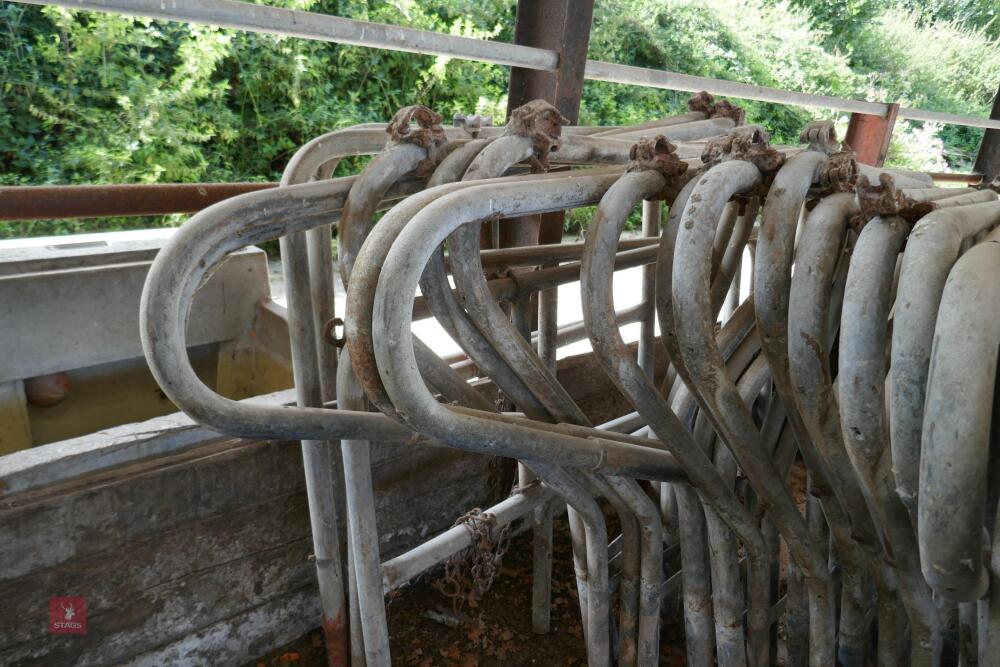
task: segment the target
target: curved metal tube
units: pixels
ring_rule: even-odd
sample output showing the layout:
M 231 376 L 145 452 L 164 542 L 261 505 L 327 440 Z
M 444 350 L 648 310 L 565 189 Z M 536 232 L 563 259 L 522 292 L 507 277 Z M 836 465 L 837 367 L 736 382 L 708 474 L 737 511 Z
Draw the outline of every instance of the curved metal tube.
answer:
M 375 369 L 374 353 L 371 343 L 373 332 L 371 316 L 371 300 L 381 265 L 390 245 L 403 225 L 424 205 L 442 193 L 438 187 L 438 192 L 412 197 L 387 215 L 371 234 L 372 240 L 363 246 L 351 279 L 360 283 L 357 288 L 350 286 L 348 290 L 348 311 L 346 327 L 348 336 L 348 348 L 354 358 L 367 394 L 384 413 L 394 415 L 395 411 L 385 394 L 381 381 Z M 490 143 L 490 139 L 471 141 L 450 153 L 438 166 L 428 183 L 428 188 L 457 180 L 474 157 Z M 506 387 L 517 386 L 518 378 L 496 361 L 490 362 L 497 357 L 488 346 L 480 346 L 480 365 L 492 371 L 491 376 Z M 419 341 L 415 340 L 416 350 L 423 372 L 427 374 L 437 367 L 439 375 L 447 373 L 439 359 Z M 433 306 L 443 299 L 428 298 L 433 310 L 455 339 L 462 341 L 461 332 L 455 330 L 452 319 Z M 440 272 L 443 262 L 443 253 L 439 249 L 426 273 Z M 425 276 L 422 285 L 425 295 L 433 295 L 436 289 L 428 284 Z M 449 293 L 443 301 L 447 305 L 454 301 Z M 447 285 L 447 277 L 442 274 L 439 284 Z M 451 386 L 452 390 L 467 389 L 459 386 Z M 463 321 L 456 326 L 469 325 Z M 526 389 L 519 395 L 527 395 Z
M 895 491 L 885 409 L 886 350 L 891 293 L 897 256 L 909 226 L 898 216 L 885 219 L 875 217 L 862 230 L 849 268 L 842 314 L 838 380 L 841 424 L 845 446 L 869 499 L 872 514 L 882 528 L 887 552 L 896 564 L 899 591 L 911 623 L 911 659 L 914 664 L 937 664 L 941 650 L 941 633 L 936 608 L 928 586 L 921 574 L 917 543 L 906 508 Z
M 534 456 L 519 454 L 518 458 L 536 462 L 542 458 L 558 460 L 561 465 L 573 465 L 572 459 L 586 453 L 583 444 L 592 441 L 573 438 L 578 444 L 570 444 L 569 439 L 553 431 L 527 429 L 520 425 L 487 419 L 470 411 L 452 412 L 440 405 L 429 396 L 417 377 L 399 371 L 415 363 L 411 352 L 406 355 L 409 332 L 409 312 L 401 295 L 414 288 L 426 260 L 450 232 L 459 225 L 477 221 L 508 201 L 514 204 L 504 214 L 513 215 L 540 212 L 532 210 L 517 210 L 517 205 L 525 203 L 524 192 L 535 190 L 537 197 L 552 198 L 559 188 L 515 183 L 515 187 L 492 186 L 490 198 L 483 198 L 474 188 L 447 196 L 426 207 L 414 217 L 400 235 L 386 259 L 376 294 L 374 318 L 388 325 L 386 336 L 374 340 L 378 367 L 390 398 L 407 421 L 422 431 L 439 433 L 449 439 L 447 443 L 470 449 L 473 442 L 482 451 L 496 451 L 497 445 L 507 441 L 534 448 Z M 583 197 L 582 203 L 596 197 L 609 183 L 609 178 L 594 176 L 566 179 L 572 187 L 574 181 L 587 183 L 587 187 L 577 189 L 562 187 L 569 196 Z M 594 569 L 590 556 L 596 552 L 606 552 L 607 545 L 591 543 L 592 536 L 604 532 L 603 524 L 586 525 L 589 517 L 582 514 L 588 535 L 588 570 Z M 600 621 L 592 609 L 606 607 L 595 595 L 607 596 L 602 590 L 592 588 L 592 576 L 589 582 L 588 625 Z M 635 448 L 637 454 L 646 455 L 659 452 L 643 447 L 622 444 L 611 448 Z M 573 198 L 553 203 L 553 208 L 564 208 L 572 205 Z M 459 215 L 449 215 L 442 226 L 441 211 L 455 212 Z M 596 656 L 592 636 L 589 641 L 591 660 Z M 616 457 L 610 450 L 600 457 L 610 461 Z M 596 562 L 606 562 L 606 554 Z M 396 322 L 402 325 L 402 332 L 397 329 Z M 599 461 L 594 469 L 600 469 L 602 465 Z M 475 208 L 488 207 L 477 213 Z M 472 195 L 467 198 L 455 195 Z
M 658 665 L 660 652 L 659 638 L 663 572 L 663 532 L 658 507 L 635 481 L 619 477 L 609 476 L 604 479 L 628 504 L 638 519 L 641 535 L 641 566 L 639 586 L 637 665 L 641 667 Z
M 334 317 L 334 296 L 330 240 L 332 227 L 328 223 L 281 239 L 280 246 L 285 277 L 290 342 L 293 350 L 293 375 L 300 405 L 322 408 L 324 402 L 336 398 L 337 353 L 334 347 L 320 343 L 322 324 Z M 332 489 L 336 488 L 333 442 L 303 440 L 301 444 L 317 568 L 327 641 L 336 641 L 331 635 L 344 624 L 336 620 L 341 613 L 342 593 L 336 591 L 341 574 L 336 504 Z M 384 129 L 352 129 L 329 133 L 322 139 L 303 146 L 292 158 L 282 174 L 281 186 L 290 186 L 332 173 L 340 159 L 346 155 L 378 152 L 385 139 Z M 351 654 L 357 658 L 363 657 L 363 643 L 354 560 L 348 557 Z M 340 647 L 328 646 L 328 654 L 332 656 L 344 650 Z M 349 543 L 354 539 L 349 528 Z M 387 655 L 387 632 L 385 650 Z
M 796 232 L 808 192 L 828 158 L 824 153 L 809 150 L 798 154 L 789 159 L 776 174 L 765 204 L 757 245 L 754 271 L 755 315 L 762 338 L 762 350 L 771 367 L 775 388 L 786 407 L 788 420 L 799 444 L 799 450 L 811 474 L 811 489 L 822 505 L 834 539 L 843 575 L 840 631 L 838 635 L 838 658 L 843 665 L 862 665 L 866 630 L 867 593 L 862 583 L 865 568 L 878 578 L 877 568 L 880 560 L 873 527 L 849 461 L 842 449 L 818 437 L 818 429 L 809 430 L 799 409 L 790 367 L 791 346 L 797 345 L 802 339 L 791 340 L 789 311 Z M 821 202 L 843 200 L 832 194 Z M 859 547 L 868 554 L 868 563 L 864 562 Z M 806 224 L 803 235 L 812 229 Z
M 973 247 L 955 263 L 945 284 L 935 330 L 927 388 L 919 478 L 918 517 L 920 558 L 924 576 L 936 593 L 948 599 L 967 603 L 985 594 L 989 580 L 984 557 L 989 544 L 984 535 L 987 508 L 991 418 L 1000 338 L 1000 305 L 997 288 L 1000 265 L 1000 232 L 994 230 L 984 242 Z
M 656 268 L 656 283 L 657 315 L 660 321 L 661 337 L 675 371 L 680 376 L 683 362 L 677 342 L 672 304 L 672 271 L 675 246 L 681 218 L 698 180 L 693 177 L 680 191 L 671 208 L 667 223 L 662 234 Z M 751 664 L 767 664 L 769 653 L 765 601 L 770 599 L 770 568 L 767 562 L 768 547 L 760 530 L 758 517 L 751 513 L 751 526 L 743 529 L 753 531 L 753 541 L 747 543 L 747 537 L 736 531 L 745 544 L 760 543 L 761 555 L 755 562 L 752 550 L 748 548 L 751 563 L 748 593 L 747 634 Z M 717 343 L 724 357 L 728 358 L 737 348 L 752 326 L 752 306 L 749 300 L 738 308 L 733 317 L 722 328 Z M 697 422 L 694 416 L 697 404 L 695 391 L 679 377 L 670 396 L 672 409 L 686 422 L 697 428 Z M 678 489 L 678 503 L 684 517 L 690 522 L 689 514 L 694 511 L 695 524 L 705 526 L 700 508 L 692 509 L 692 500 L 682 504 L 682 489 Z M 724 248 L 728 242 L 729 230 L 718 229 L 713 244 L 715 248 Z M 704 623 L 711 629 L 707 614 L 709 604 L 702 603 Z M 682 541 L 682 560 L 686 569 L 690 564 L 685 560 Z M 685 576 L 685 596 L 688 596 L 687 586 L 688 580 Z M 689 554 L 688 559 L 701 558 L 695 554 Z M 725 213 L 720 219 L 720 228 L 724 221 Z M 700 592 L 697 588 L 692 591 L 692 596 Z M 697 570 L 707 570 L 707 564 Z M 713 264 L 712 270 L 717 273 L 717 267 Z M 706 583 L 705 592 L 710 593 Z M 712 254 L 721 257 L 722 253 Z
M 414 170 L 428 155 L 428 150 L 416 144 L 402 143 L 391 147 L 374 158 L 367 166 L 352 188 L 345 204 L 340 220 L 338 250 L 341 276 L 344 286 L 349 285 L 350 275 L 357 253 L 368 234 L 377 203 L 388 189 L 403 175 Z
M 448 241 L 452 258 L 462 260 L 453 262 L 452 272 L 460 299 L 481 333 L 521 377 L 557 421 L 587 424 L 586 417 L 527 342 L 515 333 L 506 315 L 499 307 L 485 280 L 479 252 L 479 233 L 473 226 L 457 229 Z M 467 181 L 493 177 L 506 170 L 509 165 L 535 155 L 531 138 L 510 134 L 499 139 L 479 154 L 470 166 L 462 180 Z M 567 145 L 582 141 L 596 143 L 590 138 L 569 138 L 559 147 L 559 153 L 565 156 Z M 629 154 L 625 152 L 619 156 L 619 161 L 627 160 Z
M 424 272 L 421 285 L 435 314 L 449 332 L 481 367 L 528 413 L 543 419 L 549 418 L 541 404 L 535 404 L 533 395 L 521 382 L 520 377 L 496 355 L 489 342 L 482 338 L 457 303 L 449 288 L 444 267 L 443 248 L 438 248 Z M 352 354 L 362 360 L 373 353 L 371 346 L 372 325 L 370 296 L 389 245 L 413 214 L 435 197 L 429 196 L 402 205 L 393 217 L 392 213 L 377 228 L 382 231 L 377 241 L 381 250 L 371 249 L 366 255 L 376 253 L 376 257 L 366 257 L 361 273 L 362 287 L 357 291 L 350 289 L 348 309 L 353 313 L 349 321 L 363 320 L 355 334 L 362 334 L 351 344 Z M 470 162 L 489 144 L 485 141 L 478 141 L 459 149 L 445 159 L 432 177 L 430 183 L 434 185 L 455 180 L 464 172 Z M 582 545 L 585 529 L 577 514 L 571 510 L 574 531 L 574 553 L 577 558 L 585 557 Z M 369 372 L 365 373 L 374 393 L 378 393 L 382 388 L 373 360 L 364 366 Z M 586 620 L 588 602 L 587 579 L 581 576 L 578 580 L 582 610 Z M 581 561 L 576 563 L 577 569 L 582 573 L 587 565 Z M 505 165 L 496 171 L 506 170 Z M 366 244 L 365 249 L 374 248 Z
M 493 348 L 528 388 L 532 399 L 538 400 L 555 421 L 586 425 L 590 422 L 531 346 L 530 341 L 521 337 L 496 302 L 486 282 L 479 252 L 479 230 L 472 226 L 457 229 L 449 239 L 456 290 L 466 310 L 489 347 Z M 624 561 L 622 588 L 622 661 L 626 664 L 634 663 L 637 623 L 635 616 L 637 602 L 635 588 L 640 556 L 635 522 L 611 491 L 610 496 L 622 518 L 623 557 Z M 516 134 L 506 134 L 479 153 L 465 173 L 463 181 L 478 180 L 500 175 L 515 163 L 536 156 L 533 138 Z M 617 149 L 603 153 L 604 145 L 610 142 L 597 139 L 573 137 L 553 145 L 562 160 L 594 161 L 609 158 L 616 162 L 623 162 L 628 155 L 625 142 L 617 142 Z M 571 505 L 569 511 L 571 536 L 575 543 L 579 543 L 587 516 L 578 514 Z M 436 285 L 439 295 L 444 289 L 443 273 L 439 270 Z M 587 551 L 606 548 L 606 544 L 594 545 L 588 543 Z M 453 319 L 462 317 L 459 309 L 452 306 Z M 586 535 L 594 531 L 587 526 Z
M 404 209 L 411 209 L 415 210 L 419 209 L 422 202 L 414 200 L 425 199 L 423 200 L 432 199 L 440 194 L 440 192 L 433 196 L 425 195 L 419 195 L 411 199 L 410 202 L 405 203 L 392 212 L 378 225 L 373 233 L 372 238 L 365 246 L 359 258 L 359 262 L 352 277 L 352 284 L 349 291 L 350 293 L 351 306 L 349 308 L 359 304 L 364 305 L 356 299 L 364 290 L 358 287 L 359 283 L 358 270 L 364 268 L 361 259 L 365 256 L 365 265 L 370 266 L 378 266 L 379 262 L 379 257 L 372 258 L 368 257 L 372 242 L 380 232 L 389 229 L 393 225 L 385 223 L 391 223 L 391 220 L 385 220 L 394 216 L 398 218 L 402 215 L 404 218 L 409 214 Z M 378 243 L 381 247 L 385 247 L 384 238 L 381 238 Z M 638 561 L 635 565 L 636 570 L 635 575 L 638 576 Z M 352 310 L 353 315 L 357 315 L 357 310 Z M 438 190 L 446 190 L 449 188 L 438 188 Z M 370 324 L 370 313 L 367 318 Z M 636 532 L 636 539 L 638 542 L 638 533 Z M 349 320 L 357 319 L 352 316 Z M 634 550 L 638 553 L 638 547 Z M 376 260 L 374 262 L 370 261 L 372 259 Z M 364 269 L 361 274 L 365 274 Z M 381 236 L 385 237 L 384 232 Z M 635 530 L 638 531 L 637 525 Z
M 400 232 L 417 213 L 446 194 L 468 188 L 469 183 L 445 183 L 411 196 L 389 211 L 372 230 L 358 254 L 348 290 L 345 321 L 347 347 L 368 397 L 384 413 L 394 415 L 395 409 L 385 392 L 381 379 L 376 370 L 373 340 L 375 330 L 372 314 L 374 293 L 385 258 Z M 448 287 L 448 298 L 434 299 L 434 288 L 426 279 L 426 273 L 443 268 L 443 254 L 437 251 L 421 282 L 426 299 L 434 313 L 454 337 L 465 345 L 465 339 L 450 326 L 452 318 L 448 317 L 436 306 L 440 303 L 448 304 L 454 300 Z M 520 380 L 497 362 L 489 363 L 496 356 L 486 345 L 482 350 L 472 355 L 499 384 L 509 388 Z M 424 352 L 418 339 L 414 339 L 422 372 L 426 372 L 437 356 L 432 352 Z M 448 169 L 455 160 L 460 161 L 468 145 L 449 155 L 441 164 L 435 174 Z M 565 177 L 565 173 L 531 177 L 532 181 L 560 179 Z M 428 185 L 446 180 L 441 177 L 433 177 Z M 488 181 L 489 183 L 512 182 L 509 178 Z M 515 181 L 525 181 L 528 177 L 515 177 Z M 447 287 L 447 275 L 442 281 Z M 440 260 L 440 265 L 433 264 L 434 260 Z M 521 408 L 530 411 L 530 406 Z
M 459 149 L 458 153 L 462 153 L 466 154 L 470 156 L 475 154 L 480 147 L 477 146 L 472 148 L 471 150 L 467 150 Z M 449 162 L 453 163 L 459 163 L 466 158 L 462 155 L 459 155 L 454 159 Z M 439 173 L 447 170 L 443 169 L 438 171 L 434 177 L 431 178 L 432 182 L 436 180 L 440 181 L 443 177 L 438 176 Z M 375 263 L 368 262 L 368 266 L 373 267 L 377 267 L 377 258 Z M 372 278 L 370 270 L 368 271 L 367 279 L 370 283 Z M 415 210 L 419 208 L 411 205 L 410 209 L 411 208 Z M 365 310 L 362 304 L 361 311 Z M 402 208 L 407 208 L 405 204 Z M 367 272 L 363 271 L 361 272 L 364 274 Z M 352 281 L 356 278 L 352 277 Z M 369 321 L 369 329 L 370 327 L 370 319 Z M 639 564 L 636 564 L 637 569 Z M 354 291 L 352 287 L 352 294 Z M 407 215 L 402 217 L 408 217 Z
M 333 400 L 336 394 L 335 385 L 337 358 L 335 349 L 320 342 L 322 326 L 334 316 L 333 262 L 330 239 L 333 227 L 329 224 L 309 229 L 304 235 L 291 235 L 280 240 L 285 280 L 291 343 L 293 348 L 316 347 L 316 364 L 292 365 L 296 387 L 303 386 L 307 392 L 318 382 L 322 389 L 323 400 Z M 357 126 L 328 133 L 316 138 L 299 148 L 289 161 L 281 176 L 281 187 L 295 185 L 329 177 L 343 157 L 378 153 L 384 148 L 386 137 L 386 124 L 377 124 L 372 126 Z M 303 328 L 311 318 L 315 333 L 304 335 Z
M 284 174 L 295 174 L 294 179 L 282 185 L 288 185 L 328 178 L 335 168 L 338 161 L 344 157 L 376 154 L 385 148 L 388 123 L 369 123 L 333 131 L 316 137 L 300 147 L 290 159 L 284 170 Z M 453 142 L 467 141 L 471 138 L 469 132 L 462 127 L 444 126 L 443 131 L 447 140 Z M 487 138 L 499 135 L 503 128 L 484 125 L 479 132 L 479 136 Z M 566 127 L 564 131 L 571 132 L 577 128 Z
M 189 361 L 185 344 L 187 320 L 193 295 L 202 280 L 226 254 L 252 244 L 303 231 L 324 224 L 339 215 L 344 200 L 355 178 L 312 183 L 239 196 L 209 207 L 188 220 L 157 255 L 147 277 L 140 306 L 140 332 L 148 364 L 161 389 L 182 410 L 195 420 L 222 432 L 239 437 L 259 439 L 301 438 L 321 440 L 371 437 L 393 441 L 410 439 L 412 432 L 379 414 L 326 410 L 318 408 L 288 408 L 256 406 L 227 399 L 208 388 L 196 375 Z
M 248 405 L 223 398 L 204 385 L 192 370 L 184 339 L 192 295 L 206 273 L 230 251 L 246 245 L 325 224 L 338 214 L 353 178 L 334 181 L 282 188 L 275 197 L 243 197 L 225 201 L 191 218 L 158 255 L 148 275 L 140 310 L 140 331 L 149 366 L 165 394 L 194 419 L 235 435 L 265 439 L 294 437 L 322 441 L 344 436 L 371 437 L 373 433 L 390 440 L 408 439 L 406 429 L 385 424 L 383 416 L 361 412 L 337 411 L 303 407 L 292 410 Z M 314 534 L 327 541 L 324 549 L 317 548 L 318 565 L 334 574 L 319 577 L 327 625 L 333 630 L 344 626 L 342 591 L 329 588 L 331 579 L 339 580 L 339 548 L 337 543 L 332 482 L 313 484 L 311 520 Z M 330 449 L 325 442 L 307 443 L 303 450 L 306 465 L 320 473 L 333 469 Z M 298 386 L 299 403 L 322 405 L 319 381 Z M 298 368 L 316 368 L 315 360 L 305 363 L 300 355 L 317 349 L 309 343 L 293 348 Z M 314 333 L 313 323 L 304 317 L 299 332 Z M 329 645 L 328 650 L 335 655 L 346 655 L 347 646 Z M 309 292 L 304 289 L 299 295 L 309 299 Z M 299 311 L 308 315 L 311 308 Z M 270 206 L 260 206 L 262 200 Z
M 712 506 L 742 540 L 746 546 L 755 578 L 763 583 L 764 596 L 751 594 L 748 622 L 752 635 L 762 633 L 766 639 L 767 590 L 767 567 L 763 541 L 753 519 L 729 491 L 714 466 L 652 384 L 628 350 L 613 319 L 612 277 L 610 271 L 611 253 L 607 249 L 615 247 L 628 213 L 641 199 L 651 197 L 665 187 L 665 180 L 658 172 L 647 171 L 628 174 L 620 179 L 603 198 L 590 228 L 583 265 L 582 293 L 585 321 L 595 353 L 611 379 L 629 399 L 662 442 L 674 452 L 704 502 Z M 754 651 L 754 664 L 767 664 L 766 644 L 763 651 Z
M 352 558 L 352 575 L 356 577 L 359 603 L 359 616 L 367 664 L 373 665 L 390 665 L 389 635 L 382 592 L 382 578 L 378 531 L 374 509 L 374 490 L 372 485 L 369 453 L 370 441 L 353 439 L 342 442 L 347 502 L 352 513 L 349 523 L 349 540 Z M 344 204 L 340 219 L 338 252 L 343 283 L 348 286 L 356 255 L 369 232 L 379 202 L 404 174 L 411 172 L 431 156 L 431 149 L 406 142 L 392 144 L 369 163 L 356 180 Z M 364 395 L 350 362 L 342 364 L 337 374 L 337 395 L 343 397 L 349 396 L 351 402 L 342 402 L 338 407 L 365 410 Z M 322 275 L 318 280 L 319 285 L 332 290 L 332 276 Z M 471 393 L 462 379 L 457 379 L 448 386 Z M 317 261 L 322 262 L 329 272 L 329 264 L 324 253 L 318 253 Z M 446 372 L 435 375 L 442 382 L 447 382 L 450 376 Z M 437 356 L 421 347 L 425 359 Z M 325 237 L 321 242 L 328 247 Z
M 555 465 L 528 462 L 529 466 L 542 480 L 579 513 L 586 530 L 586 558 L 575 559 L 575 563 L 586 563 L 586 572 L 577 571 L 577 579 L 586 581 L 587 601 L 587 613 L 584 619 L 585 634 L 588 650 L 588 664 L 592 667 L 602 667 L 611 664 L 609 623 L 608 540 L 603 514 L 599 506 L 586 489 L 580 472 L 567 470 Z
M 809 437 L 828 464 L 832 482 L 851 520 L 851 535 L 867 558 L 867 565 L 879 590 L 880 623 L 879 638 L 879 657 L 881 664 L 893 664 L 901 659 L 899 640 L 892 635 L 897 623 L 890 621 L 896 608 L 893 565 L 881 547 L 881 538 L 865 500 L 865 496 L 843 441 L 838 405 L 835 397 L 830 360 L 830 349 L 840 318 L 838 280 L 850 256 L 842 252 L 848 219 L 859 211 L 854 194 L 834 194 L 823 199 L 810 214 L 801 236 L 789 299 L 788 352 L 795 401 Z M 853 599 L 865 599 L 867 594 L 859 583 L 853 582 Z M 864 632 L 864 628 L 854 628 L 855 635 Z
M 416 364 L 412 349 L 412 335 L 409 330 L 410 299 L 427 259 L 452 230 L 463 224 L 473 224 L 500 211 L 505 216 L 525 215 L 585 205 L 597 199 L 613 180 L 614 176 L 588 176 L 580 175 L 552 184 L 519 183 L 491 185 L 486 188 L 470 188 L 440 198 L 420 211 L 403 230 L 387 256 L 376 290 L 373 319 L 383 323 L 386 331 L 374 340 L 378 368 L 391 400 L 405 420 L 422 432 L 439 434 L 443 443 L 466 449 L 478 444 L 478 451 L 506 451 L 506 455 L 527 460 L 539 460 L 539 453 L 558 451 L 563 465 L 588 467 L 640 476 L 664 477 L 673 460 L 650 440 L 651 448 L 620 444 L 609 447 L 590 439 L 563 436 L 548 432 L 533 432 L 515 424 L 503 424 L 485 418 L 457 414 L 435 401 L 416 372 Z
M 763 498 L 769 510 L 769 516 L 785 539 L 791 555 L 803 570 L 810 596 L 810 663 L 816 665 L 830 665 L 834 658 L 835 634 L 832 583 L 825 556 L 809 539 L 807 527 L 783 483 L 764 453 L 759 431 L 728 374 L 713 335 L 714 321 L 710 299 L 710 261 L 716 223 L 730 197 L 758 185 L 762 176 L 755 166 L 747 162 L 729 161 L 712 168 L 699 178 L 682 215 L 673 267 L 672 294 L 676 333 L 684 368 L 678 367 L 678 372 L 695 389 L 696 398 L 736 457 L 757 493 Z
M 546 368 L 528 342 L 518 335 L 507 316 L 500 308 L 487 285 L 479 254 L 479 230 L 472 225 L 458 228 L 449 239 L 450 254 L 453 259 L 452 272 L 460 300 L 481 333 L 516 372 L 556 421 L 587 425 L 589 421 L 552 373 Z M 497 140 L 478 155 L 466 172 L 463 182 L 499 176 L 511 165 L 534 156 L 534 149 L 531 138 L 517 135 L 508 135 Z
M 933 211 L 918 221 L 908 237 L 900 271 L 892 335 L 889 424 L 896 489 L 915 523 L 926 385 L 931 352 L 942 293 L 949 273 L 958 258 L 963 241 L 1000 222 L 1000 205 L 994 193 L 988 193 L 993 198 L 992 202 Z

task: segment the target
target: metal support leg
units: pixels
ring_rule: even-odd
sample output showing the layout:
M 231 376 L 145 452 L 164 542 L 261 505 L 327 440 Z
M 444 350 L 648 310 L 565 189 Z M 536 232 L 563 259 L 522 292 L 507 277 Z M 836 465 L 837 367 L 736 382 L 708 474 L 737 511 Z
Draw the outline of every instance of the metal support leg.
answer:
M 323 615 L 323 625 L 329 666 L 347 665 L 348 647 L 347 607 L 344 589 L 336 511 L 336 497 L 337 481 L 334 446 L 328 441 L 303 440 L 301 444 L 317 574 Z M 293 234 L 281 239 L 280 244 L 284 265 L 293 369 L 295 378 L 297 401 L 300 406 L 317 407 L 322 406 L 322 394 L 311 296 L 308 281 L 308 255 L 305 234 Z

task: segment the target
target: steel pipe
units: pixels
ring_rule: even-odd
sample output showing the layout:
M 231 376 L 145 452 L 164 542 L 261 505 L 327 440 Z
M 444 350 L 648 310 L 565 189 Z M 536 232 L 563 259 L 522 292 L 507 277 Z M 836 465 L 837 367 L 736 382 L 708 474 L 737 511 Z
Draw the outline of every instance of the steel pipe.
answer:
M 884 532 L 885 547 L 895 562 L 900 595 L 911 623 L 911 661 L 921 664 L 937 664 L 941 649 L 941 631 L 930 589 L 921 574 L 916 538 L 906 509 L 896 492 L 891 476 L 891 455 L 886 436 L 888 429 L 885 407 L 886 349 L 891 292 L 897 255 L 908 230 L 906 222 L 898 217 L 870 220 L 859 236 L 848 273 L 842 314 L 838 380 L 841 424 L 845 446 L 864 489 L 873 515 Z
M 759 459 L 763 453 L 759 433 L 728 374 L 711 334 L 715 321 L 710 302 L 710 257 L 715 231 L 714 226 L 730 196 L 749 190 L 760 182 L 760 171 L 749 162 L 731 161 L 710 169 L 699 177 L 682 215 L 673 267 L 672 294 L 677 340 L 683 361 L 677 372 L 692 386 L 701 407 L 708 412 L 716 429 L 740 463 L 755 489 L 764 499 L 770 511 L 769 516 L 784 538 L 791 554 L 803 571 L 810 597 L 810 664 L 830 664 L 833 660 L 835 639 L 832 584 L 825 560 L 808 538 L 805 525 L 783 484 L 768 461 Z
M 890 427 L 894 477 L 898 493 L 915 521 L 926 386 L 935 327 L 947 277 L 958 257 L 963 241 L 1000 223 L 1000 205 L 994 193 L 985 192 L 993 202 L 934 211 L 920 220 L 908 237 L 901 264 L 892 335 L 890 398 Z
M 644 171 L 627 175 L 618 181 L 603 198 L 591 227 L 584 267 L 582 290 L 585 320 L 595 353 L 611 379 L 629 399 L 658 436 L 675 454 L 701 496 L 718 511 L 740 536 L 751 555 L 751 561 L 761 558 L 757 571 L 763 566 L 763 545 L 752 520 L 728 492 L 714 467 L 680 421 L 650 384 L 650 380 L 627 351 L 616 325 L 606 315 L 614 312 L 611 296 L 611 276 L 608 265 L 608 253 L 601 249 L 615 246 L 627 215 L 640 199 L 652 197 L 665 187 L 664 176 L 654 171 Z M 752 629 L 761 630 L 759 610 L 767 608 L 767 600 L 758 596 L 750 600 L 750 621 Z M 763 664 L 767 653 L 766 648 L 757 652 L 757 664 Z M 711 647 L 702 643 L 699 650 L 710 655 Z M 689 535 L 688 544 L 698 535 Z M 697 632 L 696 628 L 689 626 L 689 630 Z
M 945 283 L 935 329 L 928 380 L 919 473 L 918 524 L 920 559 L 924 577 L 937 594 L 951 600 L 966 602 L 976 600 L 986 592 L 989 578 L 984 557 L 986 517 L 994 508 L 987 508 L 991 417 L 996 378 L 998 345 L 1000 338 L 1000 304 L 996 297 L 997 272 L 1000 265 L 1000 233 L 993 231 L 984 242 L 975 246 L 956 262 Z

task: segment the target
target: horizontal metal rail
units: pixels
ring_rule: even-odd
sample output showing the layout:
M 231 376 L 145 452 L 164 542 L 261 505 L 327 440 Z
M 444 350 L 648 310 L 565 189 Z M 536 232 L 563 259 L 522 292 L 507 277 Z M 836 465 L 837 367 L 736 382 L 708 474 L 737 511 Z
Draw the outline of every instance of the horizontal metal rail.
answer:
M 249 192 L 276 187 L 277 183 L 246 183 L 137 184 L 52 186 L 18 186 L 0 187 L 0 221 L 20 221 L 121 216 L 146 216 L 196 212 L 225 199 Z
M 553 72 L 558 66 L 558 55 L 553 51 L 351 19 L 310 12 L 273 7 L 232 0 L 172 0 L 168 3 L 160 0 L 25 0 L 26 4 L 51 5 L 77 9 L 134 15 L 152 18 L 204 24 L 254 32 L 431 55 L 454 57 Z
M 0 221 L 8 222 L 40 220 L 129 216 L 137 217 L 176 214 L 195 213 L 220 201 L 248 192 L 277 187 L 277 182 L 237 182 L 233 183 L 179 183 L 91 185 L 27 186 L 0 186 Z M 484 266 L 488 268 L 506 267 L 520 262 L 510 250 L 499 252 L 487 250 L 483 254 Z M 931 173 L 934 182 L 979 184 L 983 180 L 981 174 L 943 173 Z M 631 248 L 647 245 L 648 241 L 632 240 L 623 242 L 623 247 Z M 554 252 L 571 253 L 573 249 L 562 243 Z M 527 256 L 533 256 L 539 249 L 517 249 Z
M 431 55 L 443 56 L 553 72 L 559 65 L 557 53 L 550 50 L 349 19 L 318 13 L 270 7 L 233 0 L 172 0 L 169 4 L 156 0 L 16 0 L 26 4 L 62 6 L 67 8 L 145 16 L 150 18 L 198 23 L 262 33 Z M 586 62 L 585 79 L 692 92 L 706 91 L 714 95 L 809 107 L 816 107 L 845 112 L 887 116 L 889 104 L 792 91 L 731 81 L 727 81 L 646 68 L 590 60 Z M 900 107 L 897 118 L 984 128 L 1000 129 L 1000 120 Z
M 972 185 L 978 185 L 982 183 L 984 175 L 977 173 L 935 172 L 930 172 L 930 176 L 935 183 L 962 183 Z
M 887 109 L 886 104 L 846 99 L 823 95 L 796 92 L 730 81 L 720 80 L 647 68 L 588 60 L 585 73 L 586 79 L 616 83 L 639 85 L 647 87 L 694 92 L 704 91 L 717 95 L 800 106 L 829 108 L 839 111 L 885 116 Z
M 889 104 L 848 99 L 824 95 L 783 90 L 764 86 L 728 81 L 632 66 L 588 60 L 585 73 L 585 79 L 691 92 L 705 91 L 716 95 L 799 106 L 825 108 L 844 112 L 868 114 L 883 117 L 887 115 Z M 1000 129 L 1000 120 L 963 116 L 954 114 L 901 107 L 898 111 L 897 118 L 984 128 Z

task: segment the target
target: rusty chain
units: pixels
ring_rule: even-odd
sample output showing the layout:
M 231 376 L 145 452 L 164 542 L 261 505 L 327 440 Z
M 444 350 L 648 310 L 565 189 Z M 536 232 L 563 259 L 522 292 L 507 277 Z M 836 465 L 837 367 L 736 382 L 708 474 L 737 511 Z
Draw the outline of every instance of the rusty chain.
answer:
M 496 526 L 496 516 L 476 507 L 459 518 L 454 525 L 463 525 L 469 533 L 471 543 L 470 547 L 451 556 L 445 563 L 445 574 L 433 584 L 442 594 L 451 599 L 455 612 L 459 611 L 467 604 L 471 607 L 477 606 L 480 599 L 490 590 L 502 564 L 502 559 L 508 548 L 510 540 L 509 525 L 500 529 L 495 540 L 491 534 Z

